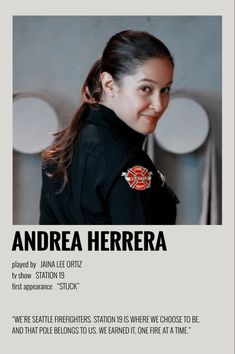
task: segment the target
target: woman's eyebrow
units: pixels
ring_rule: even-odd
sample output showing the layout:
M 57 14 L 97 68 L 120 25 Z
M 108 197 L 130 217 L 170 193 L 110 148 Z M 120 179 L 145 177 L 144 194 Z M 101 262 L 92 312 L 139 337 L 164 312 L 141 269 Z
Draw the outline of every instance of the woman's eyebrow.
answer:
M 155 81 L 151 79 L 145 78 L 142 79 L 137 82 L 147 81 L 157 85 L 158 83 Z M 166 84 L 167 85 L 165 86 L 170 85 L 174 82 L 172 81 L 170 81 L 170 82 Z

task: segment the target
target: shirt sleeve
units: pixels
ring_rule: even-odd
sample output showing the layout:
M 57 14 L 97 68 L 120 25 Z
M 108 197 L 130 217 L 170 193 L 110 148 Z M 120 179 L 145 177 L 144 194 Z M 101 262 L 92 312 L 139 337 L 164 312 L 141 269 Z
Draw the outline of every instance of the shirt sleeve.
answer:
M 174 224 L 176 216 L 176 207 L 177 199 L 173 192 L 168 187 L 165 183 L 163 177 L 156 169 L 152 163 L 146 158 L 132 161 L 128 163 L 123 171 L 120 171 L 120 174 L 113 185 L 109 197 L 109 211 L 111 216 L 112 224 L 131 224 L 135 225 L 146 224 Z

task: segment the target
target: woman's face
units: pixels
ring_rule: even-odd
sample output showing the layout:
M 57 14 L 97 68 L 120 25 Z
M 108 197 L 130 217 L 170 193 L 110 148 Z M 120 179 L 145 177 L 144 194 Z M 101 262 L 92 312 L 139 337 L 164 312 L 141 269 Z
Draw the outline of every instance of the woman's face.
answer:
M 165 58 L 154 58 L 137 67 L 135 74 L 124 76 L 118 84 L 114 82 L 113 91 L 113 97 L 109 104 L 111 109 L 115 112 L 118 117 L 134 130 L 144 135 L 152 133 L 155 129 L 158 121 L 168 106 L 170 95 L 170 90 L 173 79 L 173 66 L 169 60 Z

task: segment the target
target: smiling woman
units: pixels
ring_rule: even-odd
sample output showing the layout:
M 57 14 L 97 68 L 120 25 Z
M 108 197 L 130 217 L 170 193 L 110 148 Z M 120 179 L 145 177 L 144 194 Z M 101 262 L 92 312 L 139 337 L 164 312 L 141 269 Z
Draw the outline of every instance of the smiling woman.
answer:
M 40 205 L 40 224 L 174 224 L 176 217 L 176 206 L 178 199 L 170 188 L 166 184 L 163 176 L 156 168 L 146 153 L 141 149 L 146 136 L 154 131 L 158 121 L 168 106 L 174 66 L 173 59 L 167 47 L 157 38 L 146 32 L 127 30 L 116 34 L 108 41 L 101 58 L 97 60 L 91 69 L 83 86 L 81 94 L 82 102 L 80 107 L 68 127 L 55 134 L 55 139 L 53 144 L 43 152 L 43 181 Z

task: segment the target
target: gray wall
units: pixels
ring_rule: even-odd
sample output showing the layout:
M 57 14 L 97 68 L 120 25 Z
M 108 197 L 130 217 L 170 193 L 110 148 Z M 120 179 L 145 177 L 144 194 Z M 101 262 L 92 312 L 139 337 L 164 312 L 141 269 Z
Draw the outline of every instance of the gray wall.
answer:
M 203 105 L 209 116 L 214 133 L 214 139 L 216 147 L 219 189 L 219 201 L 221 201 L 221 18 L 214 16 L 41 16 L 15 16 L 13 20 L 13 92 L 34 91 L 45 93 L 55 100 L 61 113 L 61 122 L 63 126 L 69 119 L 79 104 L 80 88 L 87 73 L 95 59 L 100 55 L 105 44 L 110 36 L 123 29 L 135 29 L 148 31 L 155 35 L 165 42 L 173 54 L 176 63 L 173 89 L 176 91 L 186 93 L 194 98 Z M 163 152 L 156 146 L 159 158 L 159 165 L 181 200 L 177 224 L 198 224 L 201 210 L 201 181 L 203 172 L 200 168 L 200 151 L 180 156 Z M 26 155 L 14 152 L 14 159 L 13 193 L 14 201 L 14 224 L 38 224 L 38 208 L 41 178 L 40 165 L 40 159 L 38 155 Z

